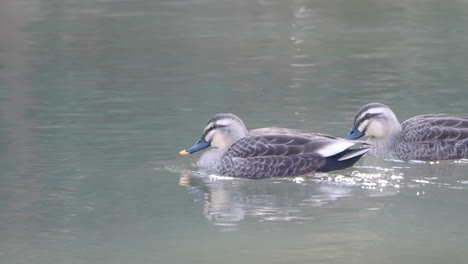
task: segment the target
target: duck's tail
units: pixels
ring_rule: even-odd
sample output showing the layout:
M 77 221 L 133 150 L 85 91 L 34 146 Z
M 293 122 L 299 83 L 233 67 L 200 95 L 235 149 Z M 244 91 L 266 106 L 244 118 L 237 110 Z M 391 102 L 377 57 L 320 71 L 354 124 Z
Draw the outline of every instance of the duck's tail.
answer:
M 326 172 L 335 170 L 339 170 L 347 168 L 355 164 L 363 155 L 369 151 L 370 147 L 361 147 L 363 148 L 351 149 L 347 149 L 339 153 L 329 157 L 325 157 L 326 163 L 316 171 L 322 172 Z

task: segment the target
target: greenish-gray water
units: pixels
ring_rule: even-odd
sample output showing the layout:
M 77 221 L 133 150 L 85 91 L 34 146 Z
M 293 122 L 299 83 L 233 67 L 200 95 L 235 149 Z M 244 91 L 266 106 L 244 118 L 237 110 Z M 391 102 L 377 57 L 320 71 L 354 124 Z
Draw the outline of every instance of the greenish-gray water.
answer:
M 389 105 L 401 120 L 423 113 L 445 113 L 467 116 L 468 6 L 467 1 L 405 0 L 390 1 L 300 0 L 287 1 L 273 0 L 160 0 L 2 0 L 0 8 L 0 263 L 224 263 L 465 263 L 468 256 L 465 246 L 468 242 L 468 161 L 420 162 L 386 161 L 365 157 L 350 169 L 308 177 L 254 181 L 206 175 L 197 172 L 194 166 L 199 154 L 179 158 L 177 153 L 198 140 L 207 121 L 215 113 L 232 112 L 240 116 L 248 128 L 279 126 L 345 136 L 359 107 L 366 103 L 378 101 Z

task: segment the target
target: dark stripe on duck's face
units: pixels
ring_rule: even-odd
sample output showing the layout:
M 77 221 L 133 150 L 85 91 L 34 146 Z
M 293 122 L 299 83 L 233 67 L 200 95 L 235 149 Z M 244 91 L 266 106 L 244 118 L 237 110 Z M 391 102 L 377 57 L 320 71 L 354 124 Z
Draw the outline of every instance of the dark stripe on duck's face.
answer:
M 217 129 L 223 128 L 228 126 L 226 125 L 222 125 L 214 123 L 215 124 L 211 125 L 206 129 L 205 130 L 202 136 L 203 139 L 205 139 L 205 138 L 208 134 L 209 133 L 214 130 Z
M 369 111 L 369 110 L 374 108 L 375 109 L 384 109 L 389 108 L 385 105 L 380 103 L 371 103 L 369 104 L 368 104 L 359 109 L 358 114 L 355 116 L 359 117 L 362 113 Z
M 371 122 L 370 120 L 380 116 L 382 114 L 380 113 L 368 113 L 363 116 L 363 117 L 358 120 L 355 121 L 355 127 L 358 128 L 362 125 L 361 124 L 367 120 L 368 122 L 364 129 L 361 131 L 359 131 L 365 133 L 365 132 L 370 124 Z
M 211 138 L 210 141 L 206 140 L 206 136 L 212 131 L 220 128 L 228 126 L 226 125 L 222 125 L 210 122 L 214 125 L 211 125 L 208 123 L 207 129 L 206 127 L 205 130 L 200 140 L 191 147 L 185 150 L 180 151 L 178 155 L 187 155 L 193 153 L 211 146 Z

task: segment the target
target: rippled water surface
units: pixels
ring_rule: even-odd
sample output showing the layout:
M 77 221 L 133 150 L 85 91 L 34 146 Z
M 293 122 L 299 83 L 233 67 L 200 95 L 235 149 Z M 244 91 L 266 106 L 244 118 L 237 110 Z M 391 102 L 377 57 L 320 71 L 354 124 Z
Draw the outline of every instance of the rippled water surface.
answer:
M 235 179 L 199 173 L 194 166 L 199 154 L 179 158 L 177 153 L 199 139 L 204 125 L 213 113 L 232 112 L 242 117 L 249 129 L 276 125 L 344 136 L 350 127 L 356 110 L 363 104 L 378 101 L 390 105 L 401 120 L 423 113 L 467 114 L 468 82 L 468 1 L 368 0 L 241 0 L 237 1 L 217 0 L 136 0 L 1 0 L 0 8 L 0 263 L 387 263 L 466 263 L 468 238 L 468 161 L 418 162 L 385 161 L 366 157 L 349 169 L 305 177 L 259 180 Z

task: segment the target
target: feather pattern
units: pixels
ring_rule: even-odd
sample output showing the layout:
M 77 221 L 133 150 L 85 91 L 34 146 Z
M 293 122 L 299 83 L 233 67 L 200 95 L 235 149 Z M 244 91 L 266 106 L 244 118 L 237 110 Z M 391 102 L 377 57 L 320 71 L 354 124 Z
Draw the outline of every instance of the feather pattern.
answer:
M 279 135 L 281 136 L 268 135 L 270 136 L 261 136 L 247 137 L 234 144 L 223 156 L 221 166 L 220 173 L 224 175 L 228 175 L 236 177 L 240 177 L 243 175 L 252 175 L 252 178 L 265 178 L 275 176 L 283 176 L 298 175 L 316 171 L 325 161 L 325 157 L 311 151 L 312 147 L 311 141 L 304 137 L 298 137 Z
M 396 154 L 404 159 L 440 160 L 468 158 L 468 118 L 464 118 L 445 114 L 429 114 L 414 117 L 407 120 L 401 124 L 403 133 L 401 143 L 395 149 Z
M 361 132 L 371 137 L 373 144 L 369 153 L 373 156 L 381 158 L 386 158 L 406 160 L 443 160 L 468 158 L 468 118 L 444 114 L 426 114 L 413 117 L 405 121 L 400 125 L 397 118 L 388 106 L 378 103 L 374 103 L 362 106 L 355 118 L 355 124 L 367 122 L 366 130 Z M 366 114 L 370 111 L 377 114 L 366 121 Z M 379 130 L 385 130 L 385 133 Z
M 228 176 L 257 179 L 275 177 L 282 177 L 298 175 L 318 171 L 328 171 L 336 169 L 341 169 L 351 166 L 368 151 L 369 143 L 364 141 L 353 141 L 322 134 L 317 134 L 301 130 L 273 127 L 252 130 L 241 136 L 235 142 L 224 149 L 216 148 L 205 152 L 198 162 L 199 167 L 203 170 Z M 222 121 L 227 125 L 215 132 L 226 137 L 225 141 L 230 141 L 229 137 L 237 137 L 233 131 L 244 131 L 235 127 L 243 125 L 239 122 L 235 122 L 237 118 L 224 118 L 233 122 Z M 349 149 L 353 146 L 361 147 L 356 149 Z M 218 115 L 211 118 L 219 120 Z M 212 124 L 209 120 L 207 127 Z

